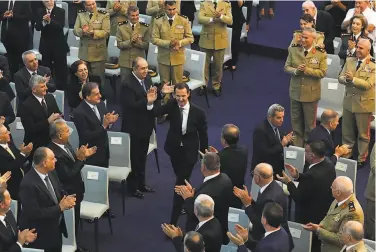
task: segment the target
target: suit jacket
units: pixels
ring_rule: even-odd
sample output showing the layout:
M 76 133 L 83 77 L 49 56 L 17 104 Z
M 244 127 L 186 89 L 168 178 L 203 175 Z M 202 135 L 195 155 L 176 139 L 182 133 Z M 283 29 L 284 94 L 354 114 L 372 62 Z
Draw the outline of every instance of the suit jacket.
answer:
M 355 57 L 356 56 L 355 51 L 353 53 L 349 52 L 347 52 L 348 48 L 348 44 L 349 40 L 350 40 L 354 41 L 353 34 L 351 33 L 345 33 L 347 34 L 342 34 L 341 38 L 342 42 L 338 55 L 341 59 L 345 59 L 349 56 L 351 57 Z M 360 38 L 367 39 L 370 41 L 371 45 L 371 50 L 370 54 L 373 55 L 373 40 L 371 39 L 362 32 L 361 34 L 355 42 L 356 42 L 355 48 L 354 49 L 356 49 L 356 46 Z
M 11 104 L 7 94 L 3 92 L 0 91 L 0 116 L 4 116 L 5 118 L 4 126 L 5 125 L 8 129 L 8 125 L 14 121 L 15 119 L 15 115 Z
M 288 252 L 290 251 L 288 239 L 288 235 L 283 227 L 281 229 L 268 235 L 259 242 L 254 252 L 266 252 L 264 251 L 273 252 Z
M 262 212 L 266 204 L 270 202 L 274 202 L 279 204 L 283 209 L 283 214 L 284 216 L 281 225 L 284 229 L 287 232 L 290 246 L 290 252 L 294 247 L 293 240 L 288 227 L 288 210 L 287 197 L 283 191 L 281 187 L 277 182 L 273 180 L 266 188 L 263 193 L 259 193 L 258 197 L 256 202 L 252 200 L 251 206 L 246 207 L 245 212 L 253 225 L 251 233 L 253 241 L 249 240 L 249 247 L 253 250 L 255 246 L 261 241 L 265 234 L 265 230 L 261 222 Z
M 81 103 L 82 99 L 80 95 L 82 88 L 82 84 L 79 80 L 78 77 L 72 74 L 69 82 L 67 86 L 67 91 L 66 89 L 65 94 L 67 97 L 68 103 L 70 108 L 75 108 Z M 99 76 L 93 75 L 89 75 L 88 78 L 89 82 L 93 82 L 97 83 L 100 90 L 102 97 L 101 99 L 104 100 L 104 96 L 102 94 L 103 93 L 101 87 L 101 80 Z
M 75 160 L 70 157 L 67 152 L 53 142 L 50 142 L 47 147 L 51 149 L 54 152 L 56 160 L 55 166 L 55 170 L 58 176 L 61 183 L 63 189 L 69 194 L 76 194 L 76 201 L 78 202 L 82 201 L 85 190 L 84 183 L 81 174 L 81 170 L 86 162 L 77 159 L 75 152 L 69 143 L 65 144 L 72 154 Z
M 154 112 L 156 116 L 167 114 L 170 121 L 170 125 L 165 142 L 164 149 L 169 156 L 174 156 L 176 152 L 175 151 L 183 144 L 187 159 L 192 164 L 196 163 L 198 156 L 198 150 L 204 153 L 208 146 L 207 124 L 205 112 L 201 108 L 191 102 L 188 117 L 186 134 L 182 135 L 182 126 L 180 110 L 176 99 L 170 99 L 166 104 L 162 106 L 158 103 L 155 103 Z
M 28 228 L 29 229 L 36 228 L 39 237 L 31 244 L 31 247 L 40 249 L 56 247 L 62 242 L 61 236 L 63 233 L 66 238 L 67 236 L 67 232 L 64 215 L 61 211 L 59 204 L 56 204 L 43 181 L 34 168 L 32 168 L 25 176 L 21 183 L 20 190 L 20 197 L 22 204 L 22 211 L 20 217 L 19 223 L 21 230 Z M 57 200 L 59 203 L 63 196 L 59 180 L 56 173 L 52 170 L 48 175 L 56 195 Z
M 334 54 L 334 47 L 333 42 L 335 35 L 335 27 L 333 18 L 328 12 L 324 11 L 317 10 L 316 26 L 316 30 L 322 32 L 324 32 L 325 38 L 324 40 L 325 48 L 328 54 Z
M 19 71 L 15 73 L 14 77 L 17 95 L 17 96 L 19 100 L 19 104 L 22 104 L 28 97 L 31 93 L 31 90 L 29 86 L 29 81 L 31 77 L 31 75 L 28 71 L 26 67 L 22 67 Z M 47 75 L 51 77 L 49 82 L 47 84 L 48 92 L 52 93 L 56 91 L 56 86 L 52 77 L 50 69 L 48 67 L 40 66 L 39 66 L 37 70 L 37 74 L 43 76 Z
M 14 159 L 11 154 L 9 154 L 7 150 L 0 146 L 0 161 L 1 165 L 0 170 L 0 174 L 3 174 L 8 171 L 11 171 L 12 174 L 10 178 L 7 183 L 7 189 L 11 195 L 12 199 L 18 200 L 19 189 L 21 181 L 23 178 L 23 173 L 22 166 L 25 162 L 26 158 L 20 152 L 16 147 L 12 141 L 8 142 L 8 147 L 12 152 L 15 157 Z
M 19 109 L 19 113 L 25 132 L 24 141 L 25 145 L 31 142 L 33 143 L 33 148 L 35 151 L 38 147 L 45 146 L 50 142 L 49 129 L 50 125 L 48 121 L 49 116 L 54 113 L 61 113 L 54 97 L 52 94 L 48 94 L 44 97 L 48 110 L 47 115 L 43 108 L 35 96 L 31 95 L 20 105 Z
M 153 110 L 147 110 L 147 100 L 146 93 L 140 83 L 132 73 L 126 81 L 122 86 L 121 91 L 123 104 L 122 105 L 122 124 L 121 131 L 128 133 L 132 136 L 136 136 L 144 138 L 148 138 L 151 134 L 154 127 L 155 129 L 155 118 Z M 144 82 L 147 91 L 153 84 L 149 75 L 144 81 Z
M 284 170 L 283 147 L 280 141 L 283 138 L 285 134 L 279 130 L 280 136 L 281 139 L 279 139 L 275 136 L 275 132 L 267 119 L 264 119 L 264 121 L 258 125 L 255 129 L 253 133 L 253 153 L 252 157 L 251 170 L 253 170 L 257 164 L 264 162 L 270 164 L 273 168 L 275 174 L 280 174 Z
M 296 222 L 305 224 L 310 222 L 315 223 L 319 223 L 325 216 L 333 199 L 331 188 L 332 183 L 336 177 L 335 169 L 333 163 L 329 160 L 325 158 L 322 162 L 314 165 L 306 172 L 299 175 L 298 180 L 299 184 L 297 188 L 293 182 L 288 183 L 287 186 L 291 196 L 296 204 Z
M 320 125 L 316 127 L 310 132 L 310 134 L 307 141 L 310 141 L 319 140 L 324 142 L 326 148 L 325 152 L 325 156 L 326 156 L 332 161 L 333 165 L 336 165 L 337 159 L 338 158 L 334 155 L 336 146 L 335 145 L 333 141 L 332 136 L 324 126 Z
M 96 154 L 88 158 L 86 162 L 88 164 L 104 167 L 108 167 L 109 155 L 109 147 L 107 130 L 103 128 L 103 118 L 107 111 L 106 106 L 102 100 L 97 106 L 99 113 L 101 117 L 101 120 L 98 119 L 95 113 L 87 103 L 84 99 L 79 106 L 74 110 L 74 118 L 73 120 L 77 129 L 79 137 L 79 142 L 80 146 L 88 144 L 89 147 L 96 146 L 97 148 Z
M 220 158 L 221 166 L 221 172 L 227 174 L 230 179 L 231 179 L 233 186 L 236 186 L 240 188 L 244 185 L 244 178 L 246 173 L 248 161 L 248 151 L 245 147 L 235 144 L 236 145 L 231 145 L 221 150 L 218 154 Z M 240 208 L 242 207 L 242 203 L 239 198 L 234 195 L 230 205 L 231 207 Z
M 0 90 L 1 92 L 5 92 L 8 96 L 9 100 L 11 101 L 14 99 L 15 95 L 12 89 L 9 84 L 10 82 L 10 72 L 9 67 L 8 60 L 5 56 L 1 55 L 0 56 L 0 70 L 2 70 L 3 78 L 0 79 Z
M 222 242 L 222 238 L 221 225 L 217 218 L 213 218 L 202 225 L 196 232 L 200 233 L 202 235 L 205 245 L 205 252 L 218 252 L 221 250 Z M 177 252 L 184 252 L 184 247 L 182 237 L 176 237 L 173 239 L 173 243 Z
M 346 90 L 344 99 L 343 104 L 343 108 L 351 112 L 356 113 L 371 113 L 375 111 L 375 59 L 369 54 L 364 60 L 360 66 L 358 70 L 356 70 L 357 62 L 357 57 L 348 57 L 341 73 L 338 79 L 340 83 L 346 85 Z M 346 79 L 345 74 L 347 71 L 352 73 L 354 77 L 353 82 L 347 82 Z
M 198 220 L 194 214 L 194 202 L 199 194 L 206 194 L 212 197 L 214 201 L 215 205 L 214 212 L 214 216 L 217 218 L 221 225 L 222 235 L 222 244 L 228 244 L 228 238 L 226 234 L 228 230 L 228 215 L 229 205 L 232 198 L 233 190 L 232 182 L 229 177 L 225 174 L 222 173 L 217 176 L 204 182 L 196 191 L 194 197 L 188 198 L 185 200 L 184 205 L 187 214 L 186 231 L 194 230 L 198 223 Z
M 14 231 L 14 233 L 7 229 L 7 228 L 0 220 L 0 251 L 5 252 L 21 252 L 21 250 L 20 246 L 16 243 L 18 239 L 18 229 L 16 221 L 13 214 L 11 210 L 7 212 L 6 217 L 5 217 Z
M 44 53 L 49 54 L 54 51 L 54 55 L 58 53 L 66 55 L 69 49 L 64 33 L 63 29 L 65 24 L 65 10 L 56 6 L 55 5 L 50 14 L 51 20 L 50 24 L 44 24 L 43 20 L 43 16 L 47 14 L 46 8 L 42 8 L 37 10 L 35 28 L 37 31 L 41 31 L 40 43 L 39 48 L 39 52 L 43 55 Z

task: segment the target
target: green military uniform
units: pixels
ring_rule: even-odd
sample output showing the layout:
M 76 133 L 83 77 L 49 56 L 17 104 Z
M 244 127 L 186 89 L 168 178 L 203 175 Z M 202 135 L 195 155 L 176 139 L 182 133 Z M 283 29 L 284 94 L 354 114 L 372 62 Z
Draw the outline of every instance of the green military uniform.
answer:
M 159 73 L 161 78 L 161 83 L 170 82 L 170 77 L 173 84 L 179 83 L 183 83 L 183 66 L 185 62 L 185 50 L 184 46 L 191 44 L 194 40 L 189 22 L 189 20 L 184 16 L 176 14 L 173 18 L 173 22 L 170 27 L 168 15 L 162 14 L 161 16 L 157 16 L 153 27 L 152 38 L 152 43 L 158 46 L 158 53 L 157 57 Z M 170 46 L 170 42 L 173 40 L 178 40 L 180 44 L 179 51 L 174 51 Z
M 127 13 L 128 7 L 132 5 L 137 6 L 137 1 L 123 0 L 117 1 L 109 0 L 107 1 L 106 10 L 110 16 L 110 25 L 111 23 L 110 34 L 111 36 L 115 36 L 117 31 L 118 23 L 122 22 L 127 20 Z M 117 11 L 113 9 L 115 2 L 119 1 L 120 5 L 121 5 L 121 9 Z
M 323 32 L 316 31 L 316 39 L 314 40 L 314 44 L 317 45 L 324 45 L 324 42 L 325 36 Z M 293 38 L 290 45 L 291 46 L 295 44 L 300 44 L 301 42 L 297 39 L 300 34 L 301 37 L 302 33 L 302 30 L 295 30 L 293 34 Z
M 371 152 L 370 159 L 370 166 L 371 170 L 370 171 L 366 188 L 364 195 L 366 199 L 365 220 L 365 237 L 366 239 L 375 240 L 375 170 L 376 162 L 375 154 L 376 156 L 375 149 L 375 145 L 374 145 Z
M 145 23 L 141 22 L 134 24 L 128 21 L 124 21 L 119 24 L 116 35 L 117 42 L 117 46 L 120 50 L 119 64 L 121 68 L 121 77 L 122 83 L 131 72 L 132 70 L 132 63 L 135 58 L 140 57 L 146 58 L 145 50 L 149 48 L 150 32 L 149 25 Z M 132 40 L 132 36 L 136 34 L 141 39 L 133 43 Z M 132 24 L 134 26 L 132 29 Z
M 288 48 L 289 53 L 285 64 L 284 71 L 292 75 L 291 76 L 289 92 L 291 105 L 291 121 L 295 137 L 294 141 L 294 145 L 302 147 L 307 139 L 310 132 L 316 125 L 316 118 L 317 104 L 321 97 L 321 78 L 325 77 L 327 69 L 327 56 L 325 50 L 317 46 L 313 45 L 306 56 L 304 54 L 304 48 L 300 45 L 295 44 Z M 297 71 L 297 67 L 302 64 L 306 65 L 304 72 Z
M 340 83 L 346 85 L 346 91 L 343 103 L 342 130 L 342 144 L 348 144 L 352 149 L 357 139 L 358 153 L 359 153 L 358 162 L 364 162 L 368 155 L 368 150 L 370 139 L 370 125 L 373 111 L 375 113 L 375 59 L 369 55 L 362 61 L 362 62 L 358 70 L 356 70 L 358 61 L 356 57 L 347 57 L 346 62 L 338 79 Z M 353 81 L 347 82 L 345 76 L 345 72 L 351 72 L 354 77 Z M 358 132 L 358 136 L 356 136 L 356 129 Z
M 364 243 L 364 241 L 360 241 L 359 243 L 352 247 L 346 250 L 345 251 L 346 247 L 345 245 L 340 251 L 343 252 L 341 251 L 348 252 L 367 252 L 367 249 Z
M 150 16 L 152 16 L 150 27 L 153 28 L 155 17 L 160 16 L 165 13 L 164 8 L 164 2 L 162 9 L 159 4 L 160 0 L 148 0 L 146 11 L 146 14 Z M 176 1 L 176 9 L 177 13 L 180 13 L 180 9 L 181 1 L 179 0 Z
M 354 194 L 352 194 L 344 203 L 337 207 L 336 206 L 338 202 L 335 200 L 331 205 L 327 214 L 324 219 L 320 223 L 320 228 L 317 233 L 318 237 L 321 241 L 321 252 L 334 252 L 340 251 L 344 244 L 341 242 L 339 231 L 342 230 L 343 225 L 348 221 L 352 220 L 360 222 L 363 226 L 364 220 L 364 216 L 362 208 Z
M 218 1 L 216 8 L 214 7 L 214 3 L 210 1 L 206 1 L 201 3 L 199 14 L 198 21 L 202 26 L 199 43 L 201 50 L 206 53 L 205 76 L 206 86 L 209 79 L 209 70 L 211 58 L 213 57 L 214 62 L 214 70 L 212 78 L 213 90 L 220 90 L 223 72 L 223 65 L 225 50 L 229 45 L 228 38 L 227 25 L 232 25 L 233 21 L 231 10 L 231 4 L 227 1 Z M 223 14 L 220 19 L 215 19 L 215 11 L 220 12 Z
M 105 74 L 105 63 L 108 57 L 107 52 L 107 48 L 106 39 L 108 38 L 110 29 L 110 23 L 109 14 L 105 11 L 101 10 L 97 10 L 92 13 L 91 19 L 88 11 L 84 10 L 79 10 L 73 31 L 76 36 L 80 37 L 79 58 L 89 63 L 89 66 L 93 75 L 97 75 L 101 77 L 102 85 L 104 85 L 105 81 L 104 72 Z M 85 25 L 89 25 L 89 30 L 93 30 L 93 35 L 84 35 L 82 28 Z

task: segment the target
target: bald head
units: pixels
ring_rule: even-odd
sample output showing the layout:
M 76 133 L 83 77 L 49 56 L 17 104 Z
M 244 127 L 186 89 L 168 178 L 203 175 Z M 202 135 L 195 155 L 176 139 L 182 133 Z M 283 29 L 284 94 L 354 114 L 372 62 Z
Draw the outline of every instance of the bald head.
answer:
M 333 181 L 332 188 L 341 192 L 342 195 L 343 193 L 343 197 L 347 198 L 349 196 L 353 193 L 353 183 L 351 179 L 345 176 L 339 176 Z
M 240 132 L 238 127 L 236 125 L 232 124 L 227 124 L 222 127 L 221 136 L 221 138 L 225 141 L 225 145 L 233 145 L 238 143 Z
M 6 127 L 2 124 L 0 124 L 0 144 L 5 144 L 9 142 L 10 142 L 11 138 L 10 140 L 10 133 Z
M 358 242 L 362 240 L 364 237 L 364 233 L 363 226 L 360 222 L 354 221 L 349 221 L 345 223 L 343 227 L 343 233 L 344 233 L 351 236 L 351 238 L 355 241 L 353 242 Z
M 356 46 L 356 56 L 359 60 L 363 60 L 364 59 L 370 55 L 371 43 L 368 39 L 366 39 L 360 38 Z
M 255 172 L 263 179 L 268 179 L 272 180 L 273 178 L 273 169 L 271 165 L 266 163 L 259 163 L 255 168 Z
M 358 42 L 358 46 L 360 44 L 366 48 L 366 49 L 370 50 L 371 48 L 371 43 L 369 39 L 360 38 Z
M 331 109 L 328 109 L 324 110 L 324 111 L 321 116 L 321 123 L 325 125 L 329 124 L 330 122 L 338 117 L 338 113 L 335 111 Z

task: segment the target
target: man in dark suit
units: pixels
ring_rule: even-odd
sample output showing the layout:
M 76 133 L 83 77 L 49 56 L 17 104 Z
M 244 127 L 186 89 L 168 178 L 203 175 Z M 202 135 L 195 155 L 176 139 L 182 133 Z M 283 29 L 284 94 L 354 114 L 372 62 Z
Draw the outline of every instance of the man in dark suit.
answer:
M 256 252 L 274 251 L 283 252 L 289 252 L 290 250 L 288 239 L 288 235 L 283 227 L 281 229 L 281 224 L 284 215 L 282 207 L 278 203 L 272 202 L 268 202 L 265 206 L 262 212 L 261 222 L 265 230 L 265 235 L 254 250 L 251 251 Z M 245 244 L 247 237 L 246 229 L 242 229 L 242 232 L 237 232 L 237 236 L 232 235 L 229 231 L 227 234 L 233 243 L 239 246 L 237 252 L 244 252 L 248 251 Z
M 273 168 L 275 174 L 281 174 L 283 167 L 283 147 L 287 146 L 291 142 L 293 138 L 292 132 L 286 135 L 280 132 L 278 128 L 282 126 L 284 117 L 284 108 L 278 104 L 274 104 L 269 107 L 266 119 L 260 124 L 256 127 L 253 133 L 253 153 L 252 157 L 251 170 L 253 171 L 256 166 L 260 163 L 266 163 L 270 164 Z
M 2 124 L 9 128 L 9 126 L 7 126 L 15 120 L 15 116 L 14 111 L 7 94 L 5 92 L 1 92 L 0 90 L 0 124 Z
M 10 209 L 12 200 L 9 191 L 4 187 L 0 186 L 0 251 L 5 252 L 21 252 L 22 247 L 26 243 L 32 243 L 37 237 L 37 233 L 35 233 L 35 229 L 30 230 L 26 229 L 21 232 L 19 230 L 14 216 Z
M 148 105 L 149 102 L 147 92 L 153 85 L 150 77 L 148 74 L 148 64 L 146 60 L 140 57 L 137 57 L 132 64 L 133 71 L 122 86 L 121 92 L 123 104 L 122 109 L 123 114 L 122 119 L 122 126 L 121 131 L 130 134 L 131 142 L 131 146 L 130 150 L 132 171 L 129 175 L 127 181 L 128 189 L 133 197 L 141 198 L 145 197 L 142 192 L 154 192 L 154 190 L 145 185 L 145 167 L 150 137 L 155 126 L 155 117 L 153 111 L 153 105 Z
M 234 187 L 234 195 L 240 199 L 245 207 L 245 212 L 253 225 L 251 234 L 248 240 L 247 245 L 252 251 L 264 236 L 265 230 L 261 221 L 262 213 L 265 206 L 268 202 L 274 202 L 281 206 L 283 210 L 283 217 L 281 220 L 281 225 L 285 230 L 289 237 L 290 251 L 294 248 L 293 240 L 288 227 L 288 216 L 287 197 L 280 186 L 273 178 L 273 168 L 269 164 L 261 163 L 256 166 L 253 172 L 253 183 L 257 184 L 260 188 L 258 195 L 257 201 L 253 200 L 246 187 L 244 185 L 244 190 Z
M 336 177 L 335 167 L 331 161 L 325 157 L 325 144 L 321 141 L 308 142 L 305 148 L 305 158 L 310 165 L 308 169 L 305 173 L 299 173 L 296 168 L 288 164 L 284 164 L 291 176 L 300 183 L 297 187 L 283 171 L 283 177 L 277 176 L 279 180 L 286 184 L 289 192 L 296 205 L 295 212 L 295 221 L 302 224 L 311 223 L 319 223 L 326 215 L 333 200 L 331 186 Z M 313 234 L 312 247 L 314 252 L 320 248 L 320 242 L 315 234 Z
M 199 194 L 207 194 L 213 199 L 215 204 L 214 215 L 217 218 L 221 225 L 222 235 L 222 244 L 227 244 L 228 240 L 226 233 L 228 229 L 228 215 L 229 205 L 232 198 L 232 183 L 230 179 L 227 175 L 220 172 L 220 159 L 218 155 L 209 151 L 203 156 L 201 168 L 202 173 L 205 178 L 202 185 L 195 191 L 187 181 L 185 186 L 181 186 L 177 185 L 175 188 L 176 193 L 182 197 L 185 200 L 184 205 L 187 215 L 186 227 L 186 231 L 194 230 L 199 222 L 194 213 L 194 203 Z
M 58 177 L 54 171 L 56 159 L 54 153 L 49 149 L 45 147 L 40 147 L 35 152 L 33 158 L 34 167 L 27 173 L 21 183 L 19 195 L 22 203 L 22 210 L 19 222 L 20 228 L 35 228 L 38 233 L 38 239 L 28 247 L 40 249 L 44 249 L 45 252 L 61 252 L 62 246 L 62 234 L 67 238 L 67 231 L 63 212 L 75 206 L 75 195 L 70 195 L 66 196 L 62 194 L 62 189 Z
M 12 194 L 13 199 L 18 200 L 19 189 L 21 181 L 24 175 L 22 167 L 33 148 L 33 144 L 29 143 L 26 147 L 23 143 L 18 150 L 17 148 L 11 140 L 10 133 L 5 126 L 0 124 L 0 174 L 3 174 L 10 170 L 12 176 L 7 182 L 7 190 Z
M 48 92 L 52 93 L 56 91 L 56 86 L 51 75 L 51 71 L 48 67 L 40 66 L 36 57 L 35 53 L 32 51 L 27 51 L 22 54 L 22 58 L 25 66 L 17 72 L 15 73 L 14 77 L 17 95 L 19 104 L 21 104 L 29 97 L 32 92 L 29 86 L 29 82 L 32 76 L 37 75 L 45 76 Z
M 65 10 L 54 5 L 54 0 L 49 1 L 43 1 L 44 6 L 45 8 L 38 9 L 36 16 L 36 20 L 35 29 L 41 32 L 39 51 L 42 55 L 42 64 L 50 69 L 54 73 L 57 89 L 66 90 L 68 68 L 67 70 L 67 58 L 66 56 L 69 49 L 63 29 L 65 24 Z
M 302 9 L 303 13 L 310 14 L 314 19 L 315 27 L 316 31 L 318 31 L 323 32 L 325 36 L 324 41 L 325 49 L 328 54 L 334 54 L 334 48 L 333 41 L 335 37 L 335 29 L 334 20 L 333 18 L 328 12 L 324 11 L 318 10 L 315 5 L 311 0 L 306 0 L 302 5 Z
M 322 114 L 320 120 L 321 124 L 312 130 L 309 135 L 308 142 L 317 141 L 322 141 L 325 145 L 325 156 L 329 158 L 333 163 L 335 166 L 338 158 L 351 152 L 348 145 L 345 144 L 339 147 L 339 146 L 336 147 L 333 141 L 331 133 L 336 129 L 339 123 L 339 117 L 337 112 L 330 109 L 326 109 Z
M 61 113 L 54 97 L 52 94 L 47 94 L 47 88 L 46 79 L 39 75 L 33 75 L 30 80 L 29 90 L 31 90 L 32 94 L 28 96 L 26 100 L 21 104 L 18 111 L 25 131 L 24 139 L 24 143 L 27 144 L 31 142 L 33 143 L 35 149 L 42 146 L 46 146 L 50 142 L 49 131 L 49 126 L 52 122 L 61 117 Z
M 107 109 L 104 103 L 101 99 L 101 95 L 99 89 L 98 84 L 91 82 L 84 84 L 82 91 L 83 100 L 80 104 L 74 111 L 74 116 L 73 120 L 78 132 L 80 145 L 87 145 L 90 147 L 96 146 L 97 148 L 96 155 L 91 156 L 86 160 L 86 164 L 88 164 L 108 168 L 109 164 L 109 145 L 107 131 L 111 125 L 117 121 L 119 114 L 107 113 Z
M 17 72 L 19 68 L 22 63 L 22 59 L 21 57 L 22 53 L 29 49 L 30 49 L 31 35 L 30 31 L 29 24 L 32 18 L 32 12 L 31 5 L 30 1 L 18 1 L 11 0 L 7 1 L 0 1 L 0 18 L 2 22 L 1 35 L 1 41 L 4 45 L 7 51 L 7 56 L 9 61 L 10 71 L 13 76 Z
M 208 141 L 206 115 L 203 110 L 196 105 L 189 102 L 190 92 L 189 87 L 185 82 L 174 86 L 175 99 L 170 99 L 167 103 L 162 106 L 157 102 L 154 111 L 155 115 L 158 116 L 167 114 L 170 121 L 170 126 L 167 135 L 164 147 L 165 151 L 169 155 L 174 172 L 176 176 L 176 180 L 175 185 L 184 185 L 185 180 L 189 180 L 194 166 L 198 158 L 198 153 L 199 149 L 203 154 L 208 147 Z M 181 197 L 175 193 L 173 200 L 172 214 L 171 215 L 170 224 L 176 225 L 182 209 L 183 201 Z M 168 87 L 166 85 L 163 87 L 167 90 L 162 90 L 163 94 L 167 92 Z M 156 90 L 155 89 L 153 100 L 155 101 L 157 98 Z
M 8 96 L 9 101 L 11 101 L 14 99 L 15 95 L 12 89 L 9 84 L 10 83 L 10 79 L 11 77 L 9 67 L 8 60 L 5 56 L 1 55 L 0 56 L 0 90 L 1 92 L 5 92 Z

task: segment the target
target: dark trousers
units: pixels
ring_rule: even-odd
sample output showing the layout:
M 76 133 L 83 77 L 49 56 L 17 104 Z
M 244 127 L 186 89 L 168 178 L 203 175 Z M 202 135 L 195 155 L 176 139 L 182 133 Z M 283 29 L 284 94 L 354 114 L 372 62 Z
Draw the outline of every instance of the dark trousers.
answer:
M 259 6 L 260 4 L 260 9 L 266 8 L 264 9 L 271 9 L 271 7 L 274 11 L 275 9 L 276 2 L 274 1 L 260 1 Z
M 236 66 L 238 59 L 239 52 L 240 48 L 240 38 L 241 34 L 242 24 L 240 25 L 233 25 L 232 28 L 232 39 L 231 46 L 232 58 L 230 61 L 230 66 Z
M 21 65 L 23 65 L 22 57 L 22 53 L 28 50 L 29 49 L 26 45 L 24 48 L 19 48 L 9 44 L 4 44 L 5 47 L 7 51 L 7 53 L 6 55 L 8 60 L 9 66 L 10 71 L 12 80 L 15 73 L 19 70 Z
M 145 168 L 147 157 L 147 153 L 149 146 L 149 141 L 150 137 L 139 137 L 131 135 L 131 147 L 130 151 L 132 172 L 128 175 L 127 184 L 129 192 L 133 193 L 137 190 L 141 189 L 145 187 Z
M 75 222 L 75 228 L 76 242 L 78 237 L 79 236 L 77 236 L 79 228 L 80 216 L 81 202 L 83 198 L 81 195 L 80 197 L 76 197 L 76 205 L 74 206 Z
M 171 163 L 176 177 L 175 187 L 177 185 L 185 185 L 185 180 L 189 180 L 194 166 L 195 164 L 190 163 L 187 159 L 184 147 L 180 147 L 174 154 L 173 156 L 170 156 Z M 179 195 L 174 192 L 173 201 L 172 211 L 171 215 L 170 224 L 176 225 L 178 221 L 184 202 L 183 198 Z
M 42 65 L 49 67 L 55 80 L 57 87 L 58 90 L 64 90 L 66 89 L 67 81 L 68 70 L 67 65 L 67 61 L 66 54 L 63 50 L 59 51 L 53 50 L 45 50 L 47 51 L 43 51 Z

